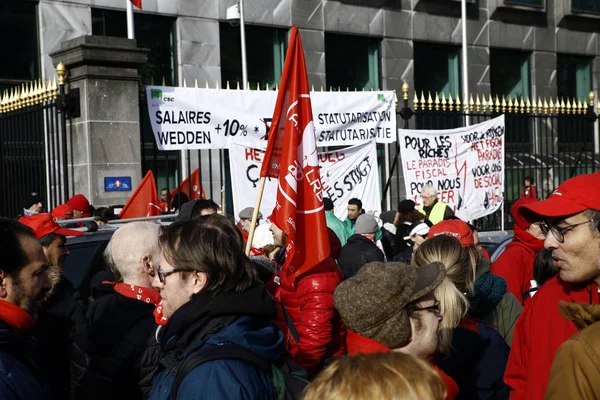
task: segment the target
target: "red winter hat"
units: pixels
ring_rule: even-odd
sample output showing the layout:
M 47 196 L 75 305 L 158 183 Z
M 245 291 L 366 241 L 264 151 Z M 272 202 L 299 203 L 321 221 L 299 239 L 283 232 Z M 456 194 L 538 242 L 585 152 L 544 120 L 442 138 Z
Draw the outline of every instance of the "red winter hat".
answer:
M 79 236 L 83 234 L 83 232 L 75 230 L 63 228 L 58 224 L 56 222 L 49 213 L 41 213 L 33 215 L 22 217 L 17 221 L 31 228 L 34 232 L 37 239 L 39 239 L 51 233 L 53 233 L 64 236 Z
M 570 179 L 564 182 L 545 200 L 540 201 L 528 204 L 519 208 L 518 213 L 530 223 L 543 220 L 547 217 L 560 217 L 579 213 L 589 209 L 600 210 L 600 173 L 596 172 L 591 174 L 583 174 Z
M 66 204 L 72 207 L 74 209 L 72 210 L 77 210 L 83 212 L 89 212 L 90 205 L 89 202 L 85 196 L 81 194 L 76 194 L 76 195 L 69 199 Z
M 52 217 L 56 218 L 57 219 L 68 219 L 73 217 L 73 209 L 70 205 L 66 204 L 61 204 L 53 209 L 51 212 Z
M 474 244 L 474 239 L 472 231 L 467 224 L 463 221 L 459 219 L 453 219 L 451 220 L 445 220 L 438 223 L 432 226 L 429 230 L 428 237 L 430 238 L 441 234 L 445 234 L 454 237 L 459 240 L 463 247 L 467 247 Z
M 522 229 L 522 230 L 526 230 L 531 224 L 531 222 L 519 213 L 519 209 L 525 205 L 538 202 L 538 200 L 534 198 L 530 197 L 526 197 L 516 201 L 511 208 L 511 214 L 515 222 L 515 225 Z

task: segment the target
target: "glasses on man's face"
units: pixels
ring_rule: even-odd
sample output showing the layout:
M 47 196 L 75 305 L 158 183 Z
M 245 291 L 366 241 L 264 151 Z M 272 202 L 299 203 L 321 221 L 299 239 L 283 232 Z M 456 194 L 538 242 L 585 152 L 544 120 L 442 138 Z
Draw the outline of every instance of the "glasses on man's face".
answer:
M 441 313 L 440 308 L 440 303 L 436 302 L 434 305 L 426 307 L 411 307 L 409 312 L 426 311 L 430 312 L 436 315 L 438 315 Z
M 176 268 L 172 270 L 168 271 L 163 271 L 159 268 L 158 267 L 157 272 L 157 273 L 159 280 L 162 284 L 165 284 L 165 278 L 170 275 L 175 273 L 184 272 L 190 272 L 193 270 L 182 268 Z
M 540 223 L 539 226 L 544 236 L 547 236 L 548 233 L 551 232 L 554 238 L 560 243 L 564 243 L 564 238 L 566 233 L 571 230 L 578 226 L 586 224 L 594 221 L 593 217 L 592 219 L 575 224 L 570 225 L 563 227 L 554 226 L 550 226 L 546 221 Z

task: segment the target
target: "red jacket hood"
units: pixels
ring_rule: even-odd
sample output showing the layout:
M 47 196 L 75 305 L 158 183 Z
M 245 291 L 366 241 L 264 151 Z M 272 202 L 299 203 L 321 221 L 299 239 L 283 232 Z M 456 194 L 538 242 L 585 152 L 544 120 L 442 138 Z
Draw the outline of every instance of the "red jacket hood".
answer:
M 383 353 L 391 351 L 390 348 L 378 342 L 363 336 L 347 329 L 347 348 L 350 355 L 362 354 Z M 455 381 L 441 370 L 434 364 L 431 364 L 432 368 L 439 373 L 447 389 L 447 393 L 446 400 L 452 400 L 459 394 L 459 388 Z
M 536 254 L 542 250 L 544 245 L 544 241 L 536 238 L 523 229 L 516 225 L 514 227 L 514 240 L 521 243 L 525 246 L 531 250 Z

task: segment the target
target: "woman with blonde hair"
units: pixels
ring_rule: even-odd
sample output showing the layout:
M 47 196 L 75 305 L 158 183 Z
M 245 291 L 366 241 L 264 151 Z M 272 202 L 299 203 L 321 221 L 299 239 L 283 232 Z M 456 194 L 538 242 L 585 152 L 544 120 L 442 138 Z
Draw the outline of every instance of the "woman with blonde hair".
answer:
M 365 399 L 392 400 L 443 400 L 446 396 L 446 388 L 439 374 L 432 369 L 427 362 L 407 354 L 396 352 L 361 354 L 337 360 L 321 372 L 307 389 L 304 400 L 361 400 Z
M 478 399 L 508 399 L 510 389 L 504 384 L 503 377 L 510 349 L 502 336 L 483 321 L 474 319 L 471 314 L 482 300 L 475 296 L 477 290 L 476 272 L 478 263 L 483 257 L 475 244 L 472 231 L 464 221 L 456 220 L 441 221 L 430 229 L 428 237 L 415 253 L 413 264 L 418 268 L 433 262 L 442 262 L 446 268 L 446 278 L 435 290 L 435 296 L 440 302 L 440 309 L 443 319 L 440 325 L 440 353 L 436 356 L 435 363 L 442 371 L 454 379 L 459 387 L 459 398 Z
M 424 241 L 416 251 L 413 258 L 413 265 L 419 267 L 435 261 L 442 262 L 446 268 L 446 277 L 441 285 L 436 288 L 435 295 L 440 302 L 440 309 L 443 319 L 440 325 L 440 341 L 439 350 L 446 354 L 450 354 L 452 339 L 452 333 L 466 315 L 469 309 L 468 295 L 473 292 L 475 275 L 474 266 L 476 262 L 475 255 L 470 251 L 462 246 L 458 239 L 447 235 L 437 235 Z

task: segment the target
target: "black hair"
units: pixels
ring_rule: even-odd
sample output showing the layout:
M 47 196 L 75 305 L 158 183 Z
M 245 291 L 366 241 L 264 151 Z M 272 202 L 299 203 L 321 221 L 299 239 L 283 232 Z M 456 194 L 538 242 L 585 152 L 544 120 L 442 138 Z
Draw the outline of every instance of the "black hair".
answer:
M 362 209 L 362 203 L 360 199 L 356 198 L 353 198 L 348 201 L 348 205 L 354 205 L 358 206 L 359 209 Z
M 29 237 L 36 239 L 35 235 L 32 229 L 14 220 L 6 218 L 0 217 L 0 269 L 12 276 L 16 274 L 29 262 L 29 258 L 22 246 L 21 241 L 21 237 Z
M 176 210 L 180 209 L 182 205 L 190 201 L 188 196 L 185 193 L 181 192 L 177 192 L 173 197 L 170 204 L 171 208 L 175 208 Z
M 532 186 L 534 183 L 533 178 L 530 176 L 526 176 L 524 179 L 524 181 L 529 181 Z
M 193 207 L 191 214 L 190 219 L 195 219 L 200 217 L 202 211 L 208 209 L 212 209 L 216 212 L 218 211 L 219 207 L 212 199 L 199 199 Z
M 54 233 L 50 233 L 44 236 L 39 239 L 40 244 L 44 247 L 46 247 L 50 246 L 53 241 L 60 235 L 58 235 Z
M 169 192 L 168 188 L 163 188 L 162 187 L 161 192 L 163 191 L 165 191 Z
M 539 287 L 558 273 L 558 269 L 554 266 L 552 256 L 552 251 L 544 248 L 539 252 L 534 261 L 534 279 L 536 280 L 538 287 Z
M 100 207 L 96 209 L 95 209 L 93 213 L 93 217 L 94 216 L 100 217 L 100 220 L 105 223 L 108 223 L 109 220 L 113 220 L 117 218 L 116 217 L 114 213 L 110 208 L 106 207 Z
M 258 282 L 258 272 L 243 250 L 243 238 L 233 219 L 217 214 L 211 214 L 195 220 L 175 222 L 168 226 L 160 237 L 160 244 L 167 261 L 176 268 L 202 272 L 207 275 L 207 283 L 200 293 L 213 296 L 223 293 L 242 293 Z

